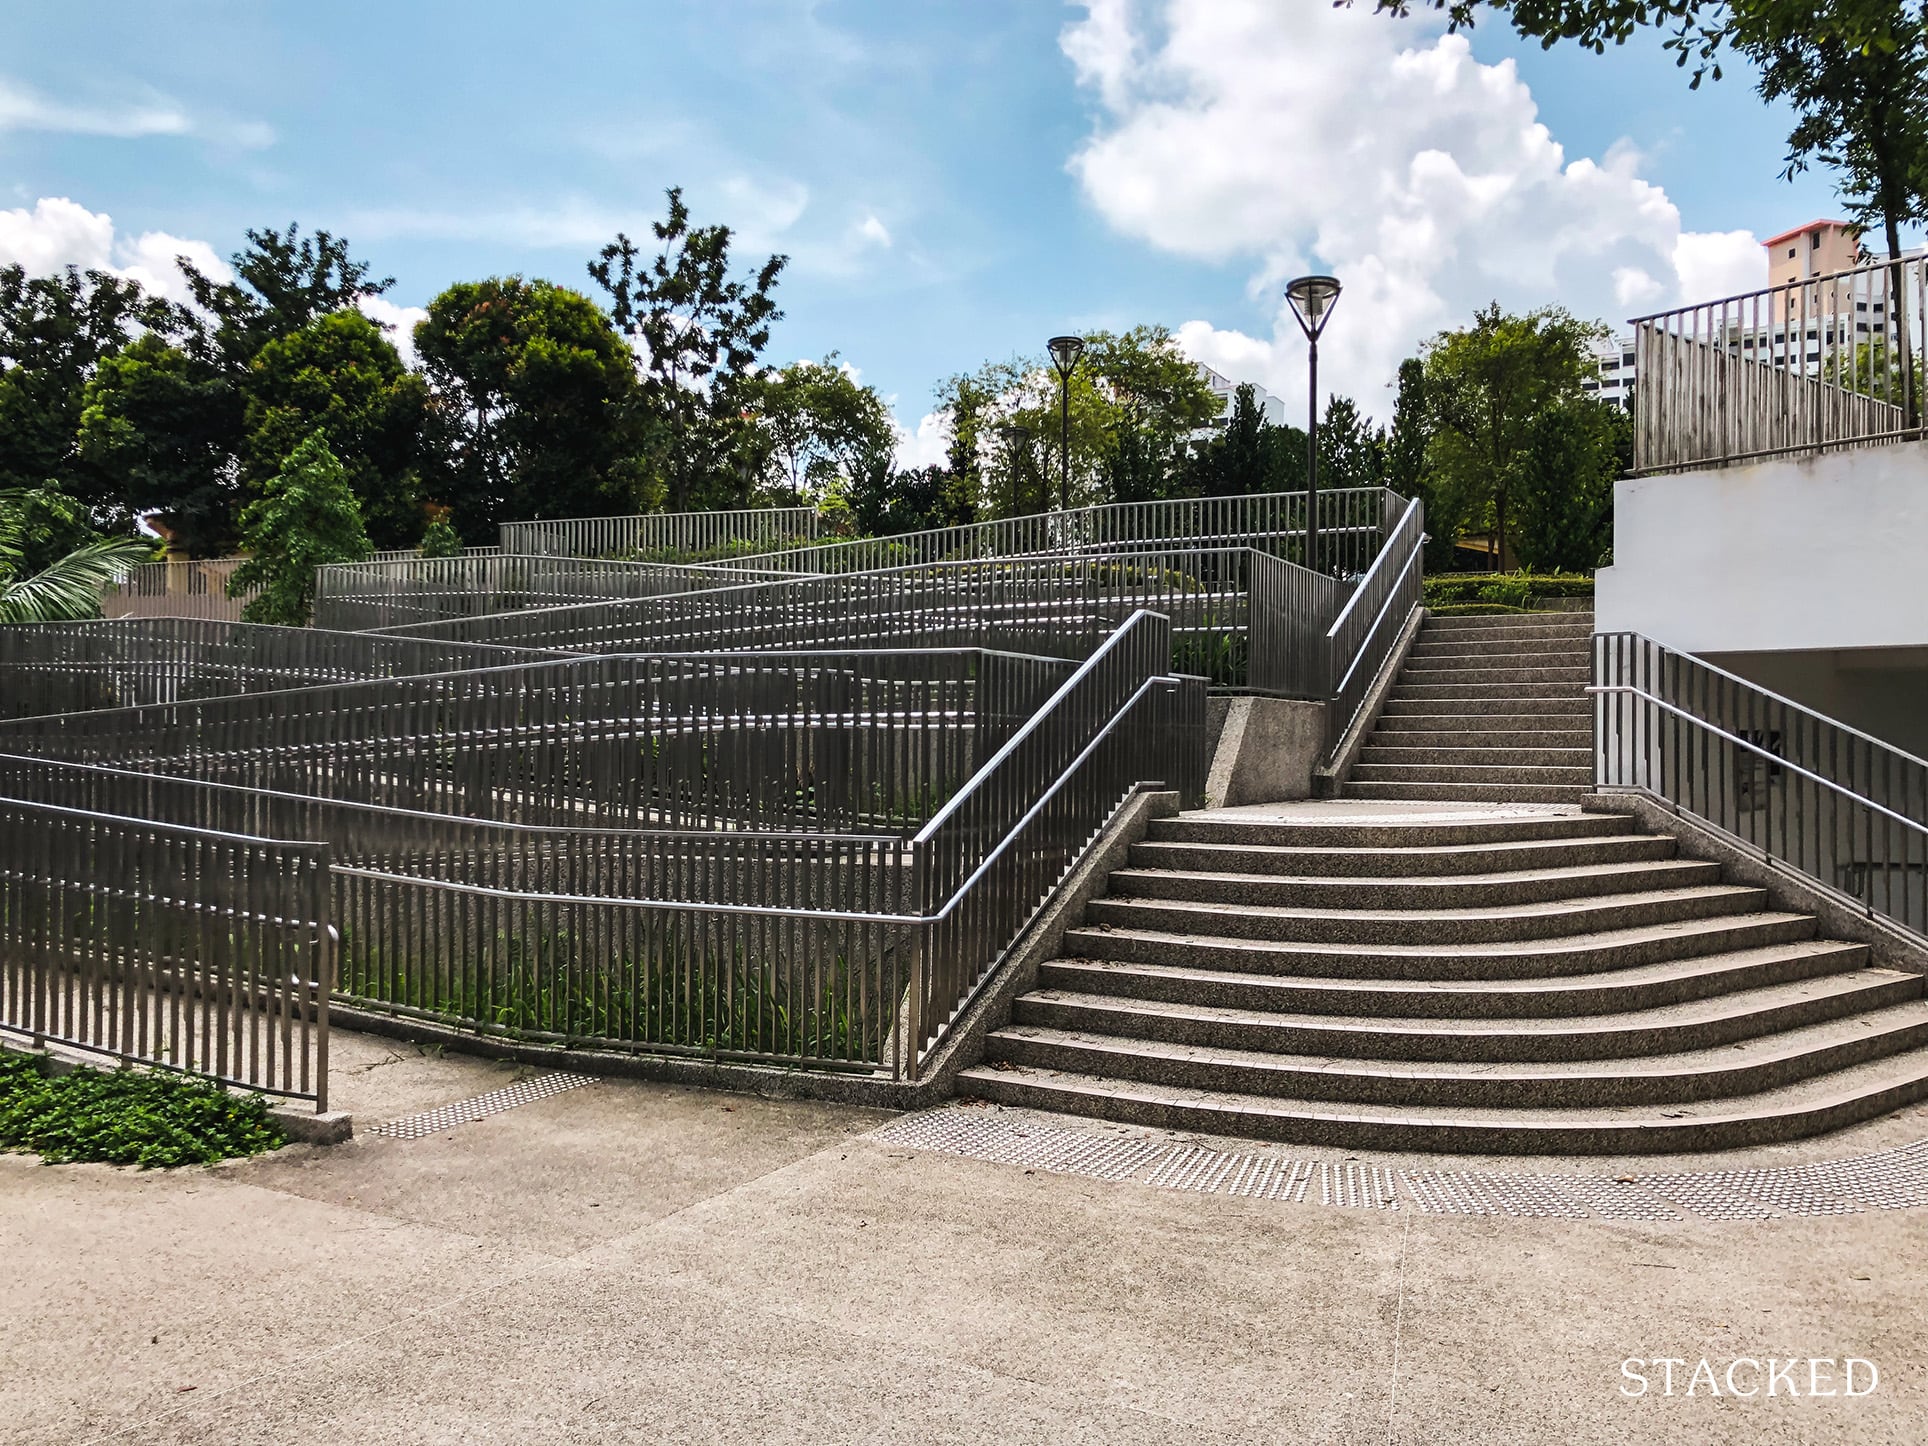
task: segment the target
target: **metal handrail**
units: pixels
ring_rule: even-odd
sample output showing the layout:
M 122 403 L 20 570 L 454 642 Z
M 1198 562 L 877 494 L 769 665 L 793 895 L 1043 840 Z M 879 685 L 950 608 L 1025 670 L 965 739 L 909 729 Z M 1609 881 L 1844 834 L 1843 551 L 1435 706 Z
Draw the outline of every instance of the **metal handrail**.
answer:
M 1701 730 L 1746 750 L 1777 767 L 1793 772 L 1855 803 L 1927 837 L 1928 825 L 1899 813 L 1839 783 L 1729 731 L 1644 689 L 1628 684 L 1615 685 L 1589 685 L 1585 691 L 1594 695 L 1624 694 L 1639 697 L 1668 713 L 1688 721 Z

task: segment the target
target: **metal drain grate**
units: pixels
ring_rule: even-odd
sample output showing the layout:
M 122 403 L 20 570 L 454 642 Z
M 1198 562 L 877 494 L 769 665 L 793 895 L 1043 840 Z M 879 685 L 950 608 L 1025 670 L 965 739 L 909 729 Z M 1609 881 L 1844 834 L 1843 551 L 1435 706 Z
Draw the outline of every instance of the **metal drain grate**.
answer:
M 474 1098 L 387 1122 L 372 1129 L 371 1134 L 401 1140 L 418 1140 L 443 1132 L 461 1124 L 475 1121 L 594 1082 L 594 1076 L 557 1072 L 526 1079 Z
M 1928 1140 L 1853 1159 L 1793 1166 L 1655 1174 L 1632 1177 L 1442 1170 L 1404 1170 L 1363 1162 L 1312 1162 L 1261 1152 L 1236 1152 L 1136 1135 L 1107 1135 L 995 1109 L 945 1107 L 900 1118 L 874 1133 L 880 1141 L 1097 1179 L 1128 1180 L 1172 1190 L 1306 1203 L 1312 1197 L 1325 1206 L 1398 1211 L 1403 1198 L 1423 1214 L 1630 1221 L 1678 1221 L 1690 1217 L 1722 1221 L 1752 1221 L 1928 1206 Z

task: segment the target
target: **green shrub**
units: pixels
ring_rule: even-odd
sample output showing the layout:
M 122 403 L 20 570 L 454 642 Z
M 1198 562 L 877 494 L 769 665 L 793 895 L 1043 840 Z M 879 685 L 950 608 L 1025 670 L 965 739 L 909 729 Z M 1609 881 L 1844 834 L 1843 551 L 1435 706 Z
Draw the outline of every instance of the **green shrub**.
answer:
M 1514 573 L 1442 574 L 1425 577 L 1422 597 L 1427 607 L 1436 612 L 1452 606 L 1485 605 L 1516 611 L 1530 611 L 1551 598 L 1593 598 L 1594 578 L 1578 574 L 1554 574 L 1534 575 L 1523 571 Z
M 0 1150 L 37 1153 L 45 1163 L 98 1162 L 165 1168 L 253 1155 L 280 1147 L 286 1141 L 260 1096 L 237 1097 L 216 1084 L 193 1078 L 126 1068 L 110 1072 L 82 1068 L 60 1076 L 45 1075 L 36 1056 L 0 1052 Z

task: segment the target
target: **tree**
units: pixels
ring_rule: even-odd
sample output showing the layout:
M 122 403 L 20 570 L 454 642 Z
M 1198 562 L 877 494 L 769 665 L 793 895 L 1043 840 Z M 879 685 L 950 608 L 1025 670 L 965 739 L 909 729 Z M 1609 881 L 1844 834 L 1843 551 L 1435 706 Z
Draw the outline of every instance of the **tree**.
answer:
M 98 367 L 144 329 L 171 334 L 184 324 L 179 308 L 145 294 L 136 283 L 101 271 L 70 268 L 51 276 L 30 276 L 18 264 L 0 267 L 0 488 L 38 487 L 50 482 L 93 507 L 112 508 L 110 491 L 81 460 L 77 442 L 86 386 Z
M 651 226 L 661 250 L 650 260 L 621 232 L 589 267 L 590 275 L 610 297 L 610 315 L 617 329 L 634 340 L 641 359 L 643 396 L 651 417 L 648 439 L 672 511 L 739 501 L 743 490 L 742 451 L 755 445 L 746 419 L 759 359 L 781 314 L 770 296 L 788 257 L 771 255 L 748 280 L 730 277 L 731 229 L 724 225 L 693 227 L 679 187 L 668 190 L 668 218 Z
M 244 398 L 234 378 L 150 331 L 116 354 L 103 358 L 86 388 L 77 441 L 79 454 L 101 482 L 100 509 L 115 521 L 127 523 L 148 512 L 158 513 L 174 545 L 198 557 L 231 551 L 236 539 L 235 517 L 242 500 L 240 469 L 231 449 L 241 432 Z
M 820 363 L 803 361 L 762 376 L 754 389 L 756 424 L 766 437 L 776 479 L 792 505 L 801 505 L 838 487 L 849 489 L 861 478 L 889 477 L 896 433 L 888 406 L 873 388 L 859 384 L 837 361 L 834 353 Z
M 326 315 L 355 308 L 363 298 L 383 294 L 395 284 L 393 278 L 370 281 L 371 266 L 352 258 L 347 240 L 322 229 L 303 239 L 292 221 L 284 232 L 271 228 L 247 231 L 248 246 L 231 257 L 236 280 L 217 283 L 184 258 L 176 258 L 197 306 L 212 322 L 198 327 L 194 343 L 203 356 L 236 373 L 245 372 L 265 345 L 303 329 Z
M 231 597 L 259 588 L 260 592 L 243 610 L 246 621 L 294 626 L 306 625 L 312 614 L 318 565 L 366 560 L 373 552 L 347 472 L 328 446 L 324 431 L 318 428 L 292 450 L 279 474 L 268 482 L 261 496 L 242 509 L 243 542 L 250 555 L 229 579 Z
M 1561 307 L 1547 307 L 1522 315 L 1504 314 L 1496 301 L 1477 313 L 1473 327 L 1439 334 L 1425 346 L 1424 385 L 1432 426 L 1431 468 L 1469 520 L 1480 511 L 1490 516 L 1502 567 L 1507 556 L 1509 511 L 1515 467 L 1529 421 L 1554 403 L 1581 396 L 1580 383 L 1590 365 L 1588 342 L 1607 333 L 1603 326 L 1578 320 Z
M 354 309 L 324 313 L 299 329 L 265 343 L 249 366 L 242 477 L 253 492 L 274 475 L 301 440 L 319 430 L 342 465 L 376 546 L 396 548 L 414 545 L 422 533 L 419 472 L 429 392 L 421 376 L 406 369 L 396 349 L 376 324 Z
M 1563 398 L 1532 417 L 1524 429 L 1518 469 L 1519 518 L 1517 545 L 1518 558 L 1527 568 L 1542 571 L 1580 571 L 1594 568 L 1611 542 L 1613 487 L 1631 455 L 1632 419 L 1617 406 L 1585 396 Z
M 610 320 L 588 296 L 551 283 L 511 276 L 453 285 L 433 299 L 415 334 L 416 348 L 431 388 L 429 442 L 434 461 L 424 490 L 452 509 L 452 525 L 471 544 L 490 541 L 499 521 L 590 516 L 649 508 L 661 502 L 642 457 L 650 443 L 632 355 Z
M 1431 463 L 1432 423 L 1426 388 L 1424 361 L 1414 356 L 1400 363 L 1393 421 L 1386 442 L 1386 485 L 1403 496 L 1419 499 L 1424 508 L 1427 533 L 1424 564 L 1429 571 L 1449 571 L 1455 560 L 1455 547 L 1464 523 L 1463 499 L 1453 489 L 1443 486 Z
M 463 542 L 444 513 L 435 517 L 424 531 L 417 550 L 421 557 L 432 559 L 448 558 L 458 556 L 463 552 Z
M 867 536 L 879 537 L 967 524 L 976 520 L 976 508 L 965 482 L 947 468 L 935 465 L 913 470 L 880 469 L 859 479 L 847 496 L 856 527 Z
M 87 619 L 100 616 L 100 593 L 130 566 L 151 559 L 152 544 L 136 538 L 100 536 L 89 531 L 72 500 L 52 492 L 16 491 L 0 494 L 0 624 Z
M 1163 326 L 1140 326 L 1122 333 L 1100 331 L 1087 334 L 1084 356 L 1069 382 L 1069 469 L 1071 502 L 1135 501 L 1170 496 L 1187 482 L 1191 437 L 1215 418 L 1220 407 L 1204 376 Z M 999 517 L 1050 507 L 1065 466 L 1060 376 L 1043 357 L 1020 358 L 983 365 L 976 373 L 952 378 L 939 392 L 938 403 L 950 420 L 954 437 L 950 470 L 959 476 L 974 475 L 982 508 Z
M 1335 395 L 1330 398 L 1319 431 L 1319 478 L 1322 489 L 1370 488 L 1385 485 L 1386 460 L 1386 436 L 1384 430 L 1370 428 L 1351 398 Z

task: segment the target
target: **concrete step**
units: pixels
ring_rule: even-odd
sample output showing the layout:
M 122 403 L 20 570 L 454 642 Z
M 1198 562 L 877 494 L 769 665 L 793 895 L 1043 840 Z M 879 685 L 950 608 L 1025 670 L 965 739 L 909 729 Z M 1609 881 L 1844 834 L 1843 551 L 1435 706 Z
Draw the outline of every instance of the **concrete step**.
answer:
M 1457 1109 L 1629 1106 L 1711 1100 L 1775 1089 L 1928 1044 L 1928 1001 L 1916 1000 L 1703 1048 L 1622 1058 L 1524 1061 L 1349 1058 L 1198 1045 L 1031 1026 L 995 1030 L 987 1042 L 988 1057 L 1026 1067 L 1195 1090 L 1290 1099 Z
M 1120 914 L 1121 922 L 1093 921 L 1065 932 L 1063 954 L 1103 961 L 1274 976 L 1442 983 L 1500 979 L 1549 980 L 1813 941 L 1818 929 L 1812 916 L 1783 912 L 1712 913 L 1693 918 L 1607 924 L 1588 933 L 1542 939 L 1473 941 L 1455 944 L 1274 939 L 1226 932 L 1196 933 L 1189 930 L 1199 911 L 1166 910 L 1165 921 L 1180 927 L 1157 927 L 1142 906 Z
M 1250 905 L 1356 911 L 1412 909 L 1476 909 L 1697 887 L 1720 883 L 1720 865 L 1698 860 L 1660 859 L 1429 877 L 1278 877 L 1243 873 L 1124 868 L 1110 874 L 1109 897 L 1208 902 L 1242 909 Z
M 1377 945 L 1472 944 L 1541 940 L 1648 924 L 1674 923 L 1766 908 L 1764 889 L 1716 884 L 1592 898 L 1463 909 L 1393 910 L 1292 908 L 1247 904 L 1230 911 L 1222 903 L 1118 897 L 1098 898 L 1087 906 L 1087 920 L 1094 924 L 1218 938 Z
M 1153 842 L 1218 843 L 1257 847 L 1332 848 L 1452 848 L 1460 846 L 1590 838 L 1633 833 L 1634 821 L 1630 815 L 1582 813 L 1577 810 L 1563 813 L 1469 815 L 1447 818 L 1384 818 L 1340 823 L 1195 812 L 1151 821 L 1148 837 Z
M 1556 637 L 1499 641 L 1488 643 L 1453 638 L 1429 641 L 1422 638 L 1415 642 L 1408 655 L 1411 661 L 1434 665 L 1471 659 L 1488 660 L 1496 664 L 1543 665 L 1558 663 L 1586 668 L 1591 666 L 1592 652 L 1588 639 Z
M 1266 846 L 1239 842 L 1165 842 L 1150 840 L 1133 845 L 1128 857 L 1135 868 L 1299 877 L 1377 878 L 1482 874 L 1518 869 L 1593 865 L 1673 858 L 1678 845 L 1670 836 L 1624 833 L 1529 841 L 1474 842 L 1455 845 L 1323 847 Z
M 1274 1011 L 1094 993 L 1046 986 L 1018 999 L 1007 1035 L 1033 1041 L 1037 1031 L 1114 1037 L 1219 1050 L 1367 1061 L 1433 1062 L 1568 1063 L 1700 1051 L 1901 1005 L 1922 998 L 1922 977 L 1897 970 L 1866 968 L 1770 984 L 1725 994 L 1645 1006 L 1613 999 L 1599 1012 L 1550 1016 L 1489 1015 L 1470 999 L 1468 1014 L 1452 1018 Z
M 1592 785 L 1558 784 L 1476 784 L 1385 782 L 1348 783 L 1343 788 L 1344 797 L 1369 800 L 1507 803 L 1578 803 Z
M 1335 1014 L 1407 1019 L 1511 1019 L 1556 1017 L 1655 1008 L 1864 968 L 1869 958 L 1866 946 L 1810 938 L 1782 944 L 1554 977 L 1483 979 L 1398 979 L 1282 976 L 1164 964 L 1142 964 L 1095 958 L 1061 958 L 1043 964 L 1038 979 L 1039 988 L 1187 1005 L 1293 1014 Z
M 1463 662 L 1444 662 L 1406 665 L 1399 676 L 1398 689 L 1447 685 L 1484 684 L 1562 684 L 1584 688 L 1591 680 L 1590 671 L 1584 666 L 1547 663 L 1517 665 L 1494 660 L 1467 660 Z
M 1591 611 L 1564 611 L 1523 614 L 1428 616 L 1423 625 L 1423 635 L 1516 633 L 1525 634 L 1570 631 L 1592 631 L 1595 617 Z
M 1367 747 L 1504 748 L 1563 748 L 1592 753 L 1592 734 L 1585 728 L 1550 727 L 1520 727 L 1466 728 L 1467 718 L 1422 717 L 1383 717 L 1368 740 Z M 1556 723 L 1560 720 L 1537 718 L 1527 722 Z
M 1571 681 L 1410 681 L 1410 674 L 1404 674 L 1389 693 L 1387 701 L 1468 701 L 1503 700 L 1516 702 L 1528 700 L 1560 700 L 1570 703 L 1587 704 L 1586 681 L 1582 679 Z
M 1543 724 L 1570 729 L 1592 729 L 1593 705 L 1584 691 L 1576 696 L 1570 691 L 1549 698 L 1523 697 L 1505 694 L 1458 694 L 1448 698 L 1403 698 L 1389 695 L 1381 714 L 1381 727 L 1396 719 L 1400 727 L 1435 727 L 1462 730 L 1483 725 L 1490 717 L 1494 726 L 1515 729 Z
M 1430 741 L 1413 741 L 1416 735 L 1373 733 L 1360 752 L 1359 765 L 1454 767 L 1467 765 L 1512 768 L 1544 767 L 1548 766 L 1593 768 L 1594 752 L 1588 747 L 1565 748 L 1526 745 L 1506 747 L 1484 741 L 1457 746 L 1441 746 Z M 1430 739 L 1431 735 L 1417 735 L 1421 739 Z
M 1591 760 L 1558 764 L 1536 765 L 1502 765 L 1477 763 L 1437 766 L 1414 763 L 1359 762 L 1348 775 L 1348 790 L 1351 783 L 1541 784 L 1563 784 L 1590 787 L 1595 779 Z
M 1928 1097 L 1928 1055 L 1918 1052 L 1888 1055 L 1779 1088 L 1693 1105 L 1551 1107 L 1540 1105 L 1446 1111 L 1432 1107 L 1389 1107 L 1267 1097 L 1209 1094 L 1170 1086 L 1005 1065 L 978 1066 L 959 1075 L 958 1093 L 1011 1105 L 1074 1113 L 1133 1125 L 1360 1149 L 1528 1154 L 1545 1153 L 1643 1154 L 1728 1149 L 1802 1138 L 1860 1123 Z

